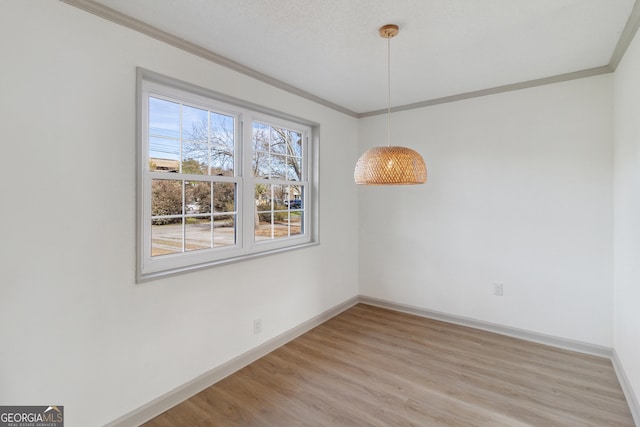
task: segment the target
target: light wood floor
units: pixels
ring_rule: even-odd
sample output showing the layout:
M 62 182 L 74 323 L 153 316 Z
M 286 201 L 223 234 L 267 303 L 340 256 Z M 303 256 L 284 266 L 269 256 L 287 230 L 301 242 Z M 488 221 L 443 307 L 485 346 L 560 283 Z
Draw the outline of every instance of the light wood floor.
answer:
M 359 304 L 189 399 L 144 425 L 151 427 L 202 426 L 484 426 L 595 426 L 634 426 L 630 412 L 609 360 L 559 349 L 487 332 Z

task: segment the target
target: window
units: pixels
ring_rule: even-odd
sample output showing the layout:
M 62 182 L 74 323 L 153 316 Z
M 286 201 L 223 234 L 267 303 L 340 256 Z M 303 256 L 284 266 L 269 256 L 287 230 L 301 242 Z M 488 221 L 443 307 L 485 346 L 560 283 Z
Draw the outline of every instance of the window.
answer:
M 316 128 L 313 123 L 282 114 L 140 69 L 138 73 L 138 281 L 309 245 L 317 241 L 317 179 Z

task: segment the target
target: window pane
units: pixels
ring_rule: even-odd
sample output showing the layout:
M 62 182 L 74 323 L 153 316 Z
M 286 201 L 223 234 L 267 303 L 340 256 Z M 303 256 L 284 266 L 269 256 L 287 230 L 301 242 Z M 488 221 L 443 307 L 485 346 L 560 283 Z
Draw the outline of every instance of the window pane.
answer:
M 269 157 L 268 153 L 254 151 L 253 156 L 253 161 L 252 165 L 253 173 L 254 177 L 263 178 L 268 178 L 270 173 L 269 172 Z
M 189 174 L 208 174 L 208 143 L 190 142 L 185 141 L 183 144 L 183 150 L 182 173 Z
M 286 180 L 293 181 L 300 181 L 303 179 L 302 148 L 302 133 L 293 131 L 282 128 L 270 126 L 263 123 L 253 122 L 253 154 L 252 159 L 253 173 L 254 177 Z
M 167 137 L 180 138 L 180 104 L 151 97 L 149 97 L 149 134 L 153 136 L 163 136 Z
M 302 188 L 298 186 L 276 185 L 259 184 L 255 186 L 256 214 L 257 221 L 254 232 L 255 241 L 261 241 L 282 238 L 303 233 L 302 222 Z
M 284 156 L 276 155 L 271 156 L 270 169 L 270 178 L 275 179 L 286 179 L 287 173 L 287 158 Z
M 214 212 L 219 213 L 227 212 L 232 213 L 236 211 L 236 183 L 225 183 L 217 182 L 213 184 L 213 200 Z
M 292 150 L 290 154 L 291 154 L 296 157 L 302 157 L 302 134 L 297 132 L 289 131 L 290 145 L 291 150 Z
M 289 223 L 289 232 L 291 236 L 305 233 L 304 232 L 303 213 L 304 187 L 295 185 L 296 186 L 289 186 L 288 190 L 290 198 L 289 201 L 288 206 L 290 210 Z
M 211 175 L 226 176 L 234 176 L 234 157 L 233 148 L 222 147 L 218 146 L 212 146 L 211 150 Z
M 187 181 L 185 185 L 185 206 L 187 214 L 210 213 L 211 211 L 211 183 L 202 181 Z
M 180 152 L 180 144 L 179 140 L 170 139 L 155 137 L 149 137 L 149 170 L 155 171 L 178 172 L 179 170 Z
M 186 251 L 208 249 L 212 247 L 212 238 L 211 217 L 206 217 L 192 217 L 186 218 L 185 233 L 185 247 Z
M 271 224 L 266 223 L 262 222 L 255 228 L 255 242 L 265 241 L 273 239 L 273 236 Z
M 283 129 L 279 128 L 271 127 L 270 136 L 270 151 L 273 153 L 283 154 L 287 154 L 287 131 Z
M 214 247 L 229 246 L 236 244 L 236 228 L 235 215 L 223 215 L 214 217 Z
M 152 179 L 152 200 L 151 202 L 152 216 L 178 215 L 182 214 L 182 180 L 168 180 Z
M 188 106 L 183 106 L 182 127 L 182 138 L 184 139 L 206 143 L 208 143 L 208 129 L 209 125 L 208 120 L 208 111 Z
M 303 222 L 303 217 L 302 212 L 299 211 L 295 212 L 291 212 L 290 215 L 289 227 L 289 232 L 291 236 L 303 234 L 304 230 L 302 220 Z
M 151 255 L 152 257 L 182 252 L 182 223 L 180 218 L 175 219 L 162 219 L 152 220 L 151 232 L 152 236 L 151 243 Z
M 270 210 L 271 192 L 271 185 L 263 184 L 257 184 L 254 189 L 256 209 L 256 211 L 264 210 L 268 208 L 261 206 L 268 202 Z
M 211 140 L 211 174 L 215 175 L 234 176 L 234 157 L 235 125 L 233 117 L 217 113 L 211 112 L 210 116 L 211 122 L 211 130 L 210 134 Z
M 291 209 L 302 209 L 303 197 L 302 190 L 303 192 L 302 186 L 287 186 L 285 190 L 286 192 L 285 200 L 285 204 Z
M 287 160 L 287 175 L 286 179 L 292 181 L 302 181 L 302 158 L 290 157 Z
M 253 122 L 253 150 L 256 151 L 269 152 L 270 128 L 268 125 L 258 122 Z

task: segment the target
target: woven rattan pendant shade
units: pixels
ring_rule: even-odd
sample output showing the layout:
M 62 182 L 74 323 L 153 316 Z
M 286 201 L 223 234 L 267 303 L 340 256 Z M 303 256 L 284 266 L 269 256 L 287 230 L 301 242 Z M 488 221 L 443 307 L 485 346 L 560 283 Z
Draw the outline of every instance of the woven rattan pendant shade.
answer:
M 425 183 L 427 178 L 427 171 L 425 163 L 420 154 L 409 148 L 398 146 L 390 146 L 390 114 L 391 110 L 390 79 L 390 39 L 398 34 L 399 29 L 397 25 L 390 24 L 384 26 L 379 29 L 380 36 L 388 40 L 388 97 L 387 120 L 387 146 L 371 148 L 364 152 L 357 162 L 354 171 L 354 179 L 356 184 L 363 185 L 408 185 Z
M 400 185 L 421 184 L 426 182 L 427 175 L 427 171 L 425 163 L 420 154 L 413 150 L 408 148 L 397 146 L 388 146 L 386 147 L 374 147 L 364 152 L 359 159 L 356 164 L 354 172 L 354 179 L 356 184 L 365 185 Z

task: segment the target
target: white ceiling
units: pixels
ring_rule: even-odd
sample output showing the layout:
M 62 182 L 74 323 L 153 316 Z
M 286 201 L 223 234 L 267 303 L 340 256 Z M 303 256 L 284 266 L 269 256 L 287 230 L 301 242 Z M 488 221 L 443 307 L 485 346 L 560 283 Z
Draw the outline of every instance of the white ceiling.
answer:
M 387 41 L 379 37 L 377 28 L 388 23 L 400 25 L 400 34 L 391 41 L 392 105 L 399 106 L 604 66 L 609 63 L 634 5 L 633 0 L 204 0 L 96 0 L 101 4 L 232 60 L 251 69 L 357 113 L 362 113 L 387 108 Z

